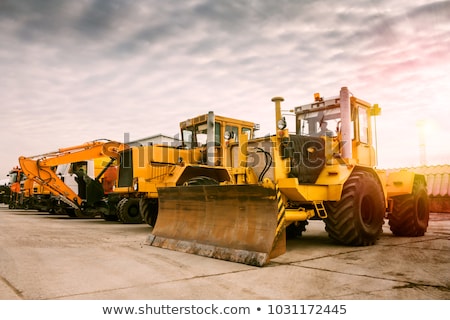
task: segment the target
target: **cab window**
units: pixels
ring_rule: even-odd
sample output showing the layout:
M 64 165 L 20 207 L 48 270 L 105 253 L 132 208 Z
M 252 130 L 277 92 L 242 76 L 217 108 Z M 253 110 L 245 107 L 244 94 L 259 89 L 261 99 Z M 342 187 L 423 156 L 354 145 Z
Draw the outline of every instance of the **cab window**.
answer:
M 216 122 L 215 125 L 215 141 L 216 145 L 220 145 L 222 140 L 221 135 L 221 124 L 218 122 Z
M 246 127 L 242 127 L 241 132 L 242 134 L 246 134 L 248 138 L 248 139 L 252 139 L 253 138 L 252 135 L 252 129 Z
M 231 133 L 231 138 L 235 140 L 237 143 L 238 141 L 238 134 L 239 132 L 238 127 L 234 126 L 227 125 L 225 128 L 225 131 L 227 131 Z
M 359 130 L 359 136 L 360 142 L 365 143 L 365 144 L 369 143 L 368 138 L 368 117 L 367 112 L 368 111 L 363 108 L 359 108 L 358 112 Z

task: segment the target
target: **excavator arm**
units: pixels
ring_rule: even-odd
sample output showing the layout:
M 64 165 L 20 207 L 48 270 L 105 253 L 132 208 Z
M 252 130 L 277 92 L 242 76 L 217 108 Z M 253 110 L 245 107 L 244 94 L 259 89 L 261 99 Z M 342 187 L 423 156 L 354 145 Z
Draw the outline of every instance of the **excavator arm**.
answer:
M 128 147 L 121 143 L 113 141 L 94 141 L 79 145 L 65 148 L 61 148 L 56 151 L 37 156 L 27 157 L 21 156 L 19 159 L 20 166 L 27 177 L 48 189 L 57 196 L 65 203 L 72 207 L 78 212 L 77 216 L 85 217 L 84 210 L 86 206 L 96 202 L 89 197 L 96 199 L 103 196 L 103 190 L 99 182 L 100 178 L 105 172 L 119 156 L 119 151 L 126 149 Z M 104 170 L 93 180 L 84 173 L 79 171 L 72 172 L 77 176 L 78 181 L 84 180 L 87 188 L 87 199 L 83 199 L 66 184 L 57 174 L 55 169 L 58 165 L 72 163 L 99 158 L 109 159 L 109 161 L 105 161 Z

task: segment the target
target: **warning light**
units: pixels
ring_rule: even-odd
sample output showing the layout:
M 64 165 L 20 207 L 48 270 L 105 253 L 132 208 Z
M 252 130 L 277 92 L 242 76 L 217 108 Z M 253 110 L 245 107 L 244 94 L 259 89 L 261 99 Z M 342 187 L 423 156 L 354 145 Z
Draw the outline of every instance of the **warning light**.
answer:
M 314 100 L 317 101 L 321 101 L 322 100 L 320 96 L 320 93 L 314 93 Z

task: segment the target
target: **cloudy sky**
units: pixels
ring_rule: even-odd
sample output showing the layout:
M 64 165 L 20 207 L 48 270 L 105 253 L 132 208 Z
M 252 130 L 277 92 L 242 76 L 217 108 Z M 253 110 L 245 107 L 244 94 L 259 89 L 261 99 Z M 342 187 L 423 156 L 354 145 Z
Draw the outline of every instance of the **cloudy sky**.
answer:
M 258 122 L 261 126 L 260 136 L 274 132 L 272 96 L 284 96 L 284 109 L 311 102 L 314 91 L 326 97 L 338 95 L 341 86 L 347 86 L 354 95 L 372 103 L 378 103 L 383 110 L 382 116 L 377 119 L 379 166 L 383 168 L 420 165 L 420 136 L 418 122 L 424 122 L 427 164 L 450 163 L 450 1 L 416 0 L 363 0 L 359 1 L 265 0 L 195 0 L 191 1 L 123 0 L 0 0 L 0 144 L 0 177 L 17 164 L 19 155 L 30 156 L 101 138 L 123 141 L 126 133 L 132 140 L 160 133 L 175 135 L 180 121 L 212 110 L 221 115 Z

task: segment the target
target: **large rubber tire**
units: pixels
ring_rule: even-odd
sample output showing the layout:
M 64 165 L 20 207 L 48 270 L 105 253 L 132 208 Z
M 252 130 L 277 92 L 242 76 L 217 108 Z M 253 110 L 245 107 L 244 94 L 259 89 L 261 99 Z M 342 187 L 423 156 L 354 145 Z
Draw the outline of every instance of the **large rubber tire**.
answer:
M 158 211 L 158 200 L 156 199 L 151 199 L 141 198 L 139 204 L 141 215 L 144 222 L 153 227 L 154 227 L 157 219 Z
M 105 221 L 118 221 L 119 219 L 117 209 L 117 204 L 115 203 L 111 203 L 108 198 L 108 202 L 107 209 L 101 216 Z
M 306 232 L 306 227 L 309 223 L 306 219 L 305 221 L 301 221 L 295 222 L 291 224 L 286 227 L 286 237 L 287 239 L 291 239 L 300 238 L 305 230 Z
M 105 221 L 119 221 L 118 210 L 118 204 L 121 199 L 120 195 L 112 193 L 108 195 L 107 201 L 108 207 L 108 211 L 103 214 L 102 217 Z
M 415 237 L 424 235 L 427 229 L 429 220 L 429 205 L 427 191 L 424 180 L 416 177 L 414 181 L 413 189 L 411 194 L 399 196 L 393 198 L 393 209 L 391 214 L 389 214 L 389 223 L 390 229 L 395 236 L 402 236 Z
M 124 198 L 119 202 L 118 207 L 118 215 L 119 219 L 122 223 L 129 224 L 139 224 L 143 222 L 141 214 L 139 208 L 139 199 L 128 198 Z
M 342 196 L 340 201 L 331 202 L 325 202 L 328 217 L 324 219 L 326 225 L 326 229 L 331 239 L 343 244 L 357 246 L 362 246 L 373 245 L 379 237 L 382 232 L 382 226 L 384 222 L 385 208 L 385 203 L 383 189 L 377 178 L 371 173 L 366 171 L 358 170 L 353 172 L 343 186 Z

